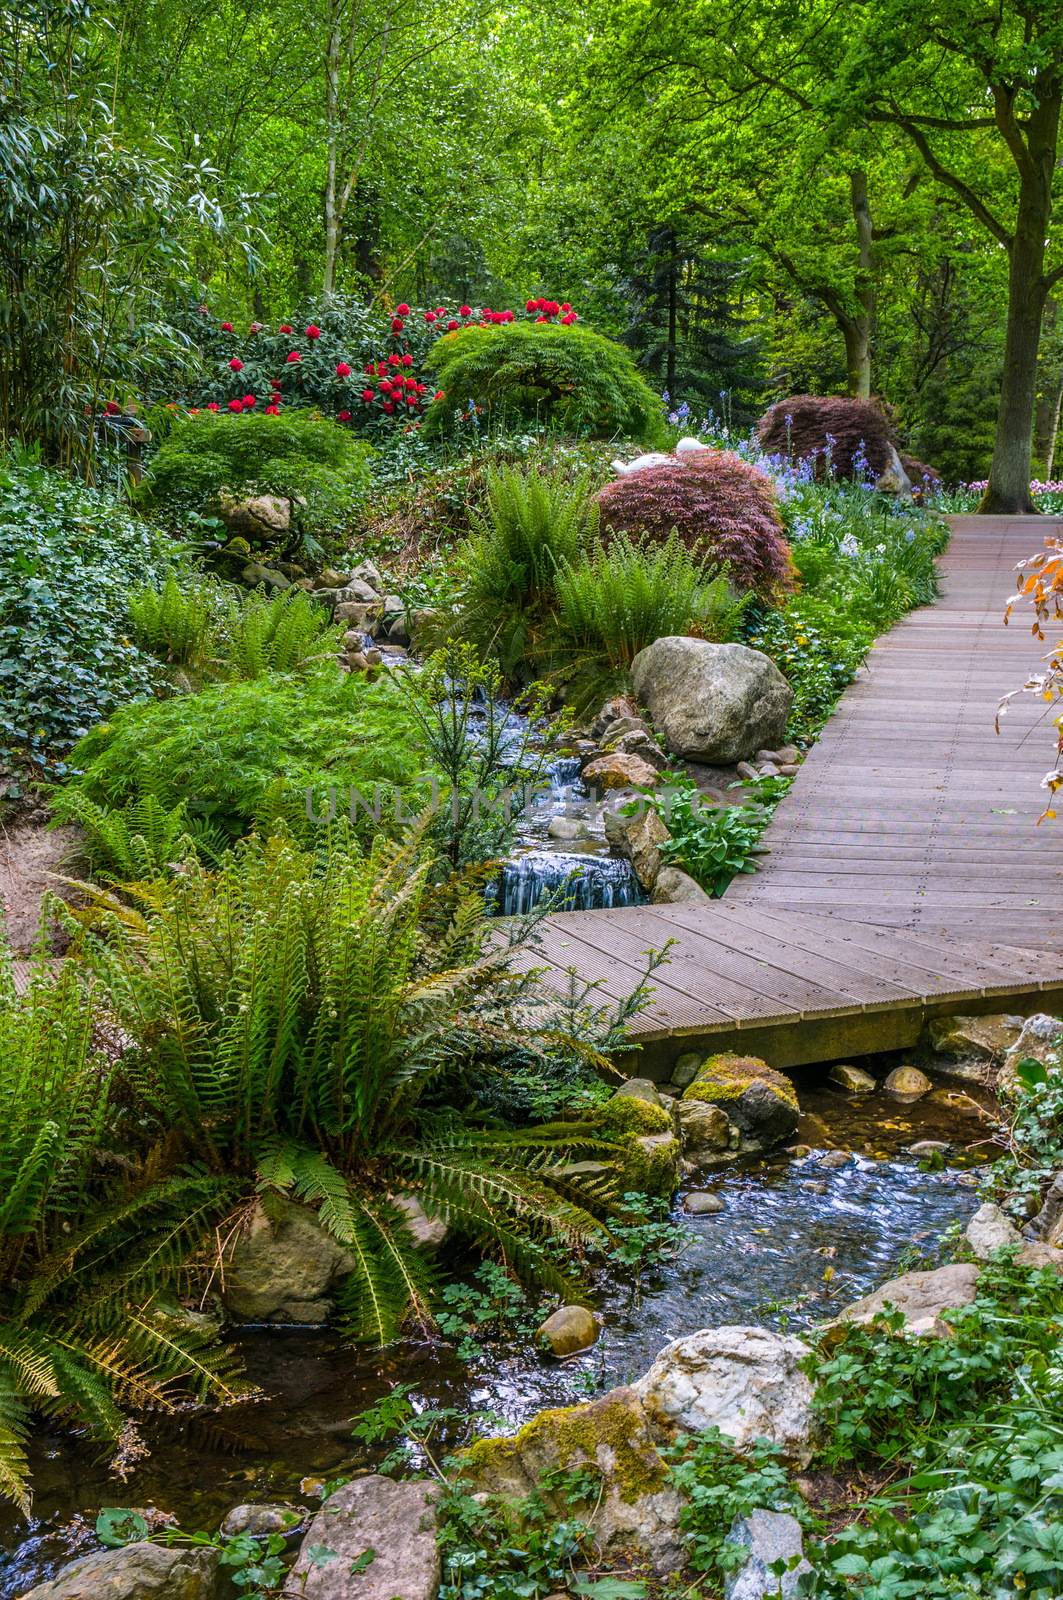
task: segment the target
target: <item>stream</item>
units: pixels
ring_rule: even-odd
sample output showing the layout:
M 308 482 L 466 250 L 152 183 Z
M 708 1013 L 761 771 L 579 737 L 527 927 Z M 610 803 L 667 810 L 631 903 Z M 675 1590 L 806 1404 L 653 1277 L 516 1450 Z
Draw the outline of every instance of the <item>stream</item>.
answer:
M 123 1483 L 109 1470 L 109 1451 L 70 1434 L 38 1432 L 30 1451 L 34 1477 L 34 1512 L 29 1527 L 13 1508 L 0 1508 L 0 1600 L 14 1600 L 80 1550 L 94 1547 L 93 1523 L 101 1505 L 155 1507 L 175 1515 L 186 1530 L 214 1529 L 226 1511 L 239 1502 L 283 1499 L 315 1503 L 311 1481 L 371 1465 L 376 1456 L 351 1441 L 350 1418 L 400 1383 L 414 1384 L 416 1404 L 494 1412 L 488 1431 L 505 1431 L 546 1406 L 574 1403 L 643 1373 L 666 1342 L 702 1327 L 746 1321 L 799 1330 L 825 1318 L 899 1271 L 935 1260 L 943 1232 L 964 1223 L 977 1206 L 977 1165 L 995 1153 L 983 1142 L 991 1130 L 964 1087 L 942 1084 L 923 1100 L 905 1104 L 884 1093 L 854 1097 L 827 1084 L 826 1069 L 806 1069 L 795 1075 L 803 1111 L 797 1140 L 814 1148 L 809 1156 L 775 1155 L 716 1168 L 690 1187 L 715 1190 L 726 1207 L 720 1214 L 685 1217 L 678 1199 L 674 1214 L 687 1222 L 692 1238 L 679 1257 L 646 1275 L 637 1300 L 630 1286 L 617 1284 L 600 1300 L 604 1332 L 596 1348 L 560 1365 L 538 1356 L 525 1340 L 496 1347 L 466 1366 L 441 1340 L 409 1342 L 382 1351 L 350 1350 L 330 1332 L 261 1330 L 241 1332 L 235 1343 L 262 1396 L 223 1411 L 146 1420 L 139 1430 L 152 1450 Z M 945 1167 L 931 1172 L 907 1147 L 920 1140 L 945 1140 L 951 1147 Z M 846 1167 L 823 1169 L 819 1159 L 831 1147 L 854 1152 Z

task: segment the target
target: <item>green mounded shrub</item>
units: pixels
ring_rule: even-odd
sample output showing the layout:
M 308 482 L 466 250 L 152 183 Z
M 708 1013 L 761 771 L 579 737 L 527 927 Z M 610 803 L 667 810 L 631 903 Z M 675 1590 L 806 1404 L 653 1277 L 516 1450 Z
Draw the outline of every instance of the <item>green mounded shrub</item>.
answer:
M 339 425 L 314 413 L 293 411 L 279 417 L 258 413 L 188 415 L 176 421 L 152 460 L 138 494 L 138 502 L 163 517 L 175 518 L 217 511 L 226 497 L 269 495 L 290 501 L 293 520 L 303 533 L 319 537 L 348 524 L 369 490 L 369 448 Z
M 584 327 L 517 323 L 485 328 L 474 326 L 443 336 L 427 354 L 426 362 L 435 372 L 445 397 L 433 403 L 424 422 L 428 432 L 446 432 L 457 412 L 481 411 L 489 422 L 508 425 L 539 421 L 576 435 L 610 438 L 633 438 L 646 445 L 658 442 L 665 432 L 659 399 L 640 375 L 629 352 L 611 340 Z
M 163 582 L 173 557 L 167 541 L 152 528 L 105 498 L 22 455 L 0 459 L 0 764 L 29 761 L 52 777 L 63 775 L 68 749 L 94 724 L 126 701 L 150 694 L 155 666 L 133 639 L 127 605 L 129 590 L 148 579 Z
M 281 818 L 299 834 L 317 828 L 317 820 L 325 820 L 335 806 L 341 816 L 348 813 L 352 789 L 371 807 L 378 799 L 382 826 L 393 827 L 400 792 L 416 801 L 426 781 L 413 720 L 398 689 L 385 679 L 377 683 L 327 667 L 300 678 L 268 674 L 247 680 L 213 684 L 199 692 L 127 707 L 88 735 L 78 747 L 73 761 L 82 769 L 75 785 L 92 800 L 116 808 L 151 794 L 167 810 L 184 803 L 191 818 L 210 821 L 233 837 Z M 368 813 L 359 806 L 358 815 L 368 827 Z
M 724 571 L 738 591 L 754 590 L 770 600 L 792 587 L 792 567 L 775 486 L 768 476 L 736 454 L 708 449 L 670 465 L 643 468 L 618 477 L 597 493 L 603 529 L 664 543 L 675 533 L 691 551 Z

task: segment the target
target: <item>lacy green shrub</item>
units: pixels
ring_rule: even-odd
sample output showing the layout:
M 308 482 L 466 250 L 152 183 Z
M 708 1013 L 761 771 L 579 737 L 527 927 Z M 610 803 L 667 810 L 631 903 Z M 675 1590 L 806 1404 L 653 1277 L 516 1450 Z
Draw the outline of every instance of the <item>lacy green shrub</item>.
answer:
M 675 532 L 692 553 L 715 564 L 739 591 L 753 590 L 767 598 L 775 598 L 792 586 L 792 569 L 774 484 L 769 477 L 733 452 L 705 451 L 673 465 L 646 468 L 620 476 L 603 488 L 597 495 L 604 530 L 664 543 Z
M 570 434 L 607 438 L 629 437 L 648 445 L 659 441 L 664 430 L 659 399 L 638 372 L 630 353 L 613 341 L 584 327 L 516 322 L 505 326 L 467 328 L 441 337 L 425 358 L 435 372 L 444 396 L 432 404 L 424 423 L 429 432 L 446 432 L 458 413 L 482 413 L 489 423 L 544 422 Z
M 202 412 L 177 419 L 150 463 L 148 472 L 138 492 L 138 502 L 164 518 L 179 520 L 191 513 L 202 514 L 216 509 L 222 496 L 273 495 L 290 501 L 294 522 L 305 533 L 318 537 L 349 524 L 369 489 L 369 448 L 334 422 L 310 412 L 291 412 L 278 417 L 250 411 L 232 415 Z
M 63 775 L 68 749 L 93 725 L 126 701 L 150 694 L 154 665 L 133 638 L 126 599 L 131 588 L 150 578 L 162 583 L 173 559 L 168 542 L 153 529 L 112 502 L 23 455 L 0 459 L 0 764 L 28 761 L 51 776 Z
M 327 666 L 300 678 L 268 674 L 246 680 L 212 684 L 198 693 L 129 706 L 90 733 L 78 746 L 74 762 L 81 770 L 74 786 L 98 804 L 116 808 L 151 794 L 167 810 L 184 803 L 190 817 L 211 822 L 233 838 L 283 817 L 295 832 L 312 834 L 334 809 L 347 815 L 353 790 L 370 809 L 357 808 L 360 821 L 370 827 L 375 796 L 382 825 L 394 827 L 404 793 L 416 807 L 426 784 L 415 725 L 398 690 L 385 679 L 376 684 Z

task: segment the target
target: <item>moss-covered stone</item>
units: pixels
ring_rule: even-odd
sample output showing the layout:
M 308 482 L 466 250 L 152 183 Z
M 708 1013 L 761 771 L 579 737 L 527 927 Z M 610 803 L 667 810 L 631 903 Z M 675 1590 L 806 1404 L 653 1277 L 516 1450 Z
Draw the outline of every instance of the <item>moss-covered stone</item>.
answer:
M 655 1196 L 669 1197 L 678 1185 L 679 1144 L 675 1134 L 671 1114 L 665 1107 L 634 1095 L 617 1093 L 596 1112 L 594 1119 L 602 1138 L 613 1144 L 615 1153 L 612 1159 L 620 1192 L 636 1191 Z
M 596 1121 L 607 1135 L 623 1136 L 627 1134 L 640 1135 L 670 1132 L 672 1127 L 670 1113 L 662 1106 L 637 1096 L 617 1093 L 596 1112 Z
M 705 1102 L 720 1107 L 740 1133 L 744 1148 L 762 1148 L 789 1138 L 796 1129 L 800 1113 L 796 1092 L 791 1081 L 759 1058 L 723 1052 L 706 1058 L 683 1095 L 683 1102 Z
M 621 1387 L 587 1404 L 541 1411 L 513 1437 L 479 1440 L 460 1456 L 461 1474 L 484 1492 L 518 1496 L 538 1488 L 544 1473 L 589 1468 L 607 1477 L 619 1498 L 629 1504 L 664 1487 L 668 1472 L 659 1454 L 643 1408 L 631 1390 Z

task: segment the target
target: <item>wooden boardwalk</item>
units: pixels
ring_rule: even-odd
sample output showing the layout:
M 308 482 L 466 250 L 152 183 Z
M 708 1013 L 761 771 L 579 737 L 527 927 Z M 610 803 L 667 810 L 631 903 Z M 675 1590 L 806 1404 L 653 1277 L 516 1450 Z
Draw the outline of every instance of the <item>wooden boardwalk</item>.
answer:
M 759 873 L 736 879 L 723 900 L 710 906 L 657 906 L 554 915 L 543 925 L 542 964 L 600 983 L 604 996 L 630 994 L 648 950 L 675 939 L 668 961 L 655 975 L 653 1000 L 633 1025 L 649 1071 L 664 1076 L 676 1054 L 694 1045 L 753 1051 L 781 1067 L 910 1045 L 930 1015 L 947 1011 L 1063 1010 L 1063 820 L 1035 825 L 1046 798 L 1039 781 L 1051 763 L 1053 741 L 1048 708 L 1031 696 L 1015 701 L 997 736 L 993 723 L 999 699 L 1033 672 L 1042 650 L 1021 611 L 1005 629 L 1002 610 L 1015 585 L 1015 566 L 1061 526 L 1051 519 L 957 517 L 941 566 L 942 594 L 936 605 L 912 613 L 876 644 L 859 681 L 850 688 L 772 820 Z

